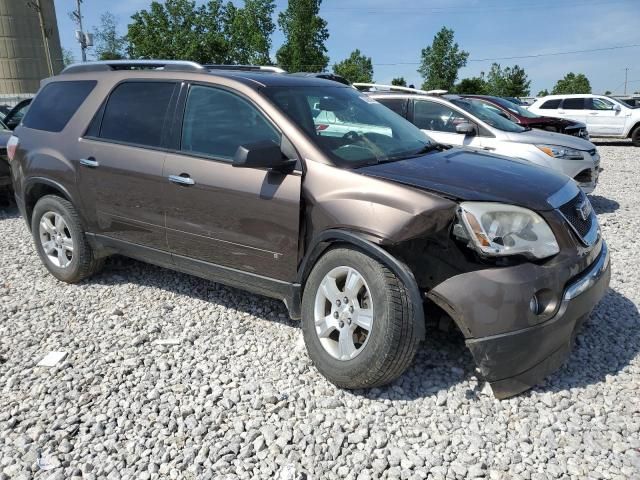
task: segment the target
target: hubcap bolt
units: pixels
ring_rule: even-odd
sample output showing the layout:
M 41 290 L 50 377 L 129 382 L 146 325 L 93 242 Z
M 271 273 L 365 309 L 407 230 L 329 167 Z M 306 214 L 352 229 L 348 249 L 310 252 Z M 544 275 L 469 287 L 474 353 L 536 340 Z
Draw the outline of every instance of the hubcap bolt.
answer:
M 339 327 L 342 328 L 344 327 L 344 322 L 342 321 L 339 322 Z
M 354 307 L 352 306 L 349 307 L 349 312 L 352 313 L 354 312 Z
M 341 305 L 341 301 L 339 300 L 340 299 L 336 300 L 336 305 L 339 307 Z
M 339 313 L 337 312 L 338 311 L 334 312 L 333 317 L 337 319 L 339 317 Z
M 347 322 L 349 326 L 350 324 L 351 326 L 352 319 L 350 318 L 349 317 Z
M 349 301 L 348 297 L 344 297 L 344 303 L 347 304 L 349 303 Z

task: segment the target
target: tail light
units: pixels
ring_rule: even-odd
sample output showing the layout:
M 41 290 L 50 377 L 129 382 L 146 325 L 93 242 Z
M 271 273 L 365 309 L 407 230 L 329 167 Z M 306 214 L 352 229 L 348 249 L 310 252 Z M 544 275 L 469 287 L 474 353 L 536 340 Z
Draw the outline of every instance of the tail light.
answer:
M 330 125 L 324 124 L 320 124 L 316 125 L 316 131 L 322 131 L 326 130 L 329 126 Z
M 8 141 L 6 148 L 7 150 L 7 156 L 10 162 L 12 161 L 15 156 L 19 142 L 19 138 L 13 135 L 12 135 Z

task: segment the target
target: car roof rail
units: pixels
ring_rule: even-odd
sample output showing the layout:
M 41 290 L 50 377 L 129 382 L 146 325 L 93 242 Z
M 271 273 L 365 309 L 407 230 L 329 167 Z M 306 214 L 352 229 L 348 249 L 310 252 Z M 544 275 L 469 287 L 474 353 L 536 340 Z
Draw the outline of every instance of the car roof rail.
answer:
M 150 69 L 161 70 L 190 71 L 205 71 L 206 69 L 198 63 L 190 61 L 176 60 L 151 60 L 145 59 L 143 60 L 119 60 L 95 61 L 73 64 L 62 70 L 61 74 L 107 71 L 124 70 Z
M 284 69 L 274 66 L 250 65 L 240 65 L 218 64 L 204 64 L 203 67 L 209 70 L 225 70 L 248 71 L 259 71 L 275 73 L 288 73 Z
M 393 85 L 382 84 L 372 83 L 353 83 L 352 85 L 357 88 L 382 89 L 382 90 L 406 92 L 410 93 L 432 95 L 444 95 L 448 93 L 448 91 L 439 89 L 433 90 L 424 90 L 408 87 Z

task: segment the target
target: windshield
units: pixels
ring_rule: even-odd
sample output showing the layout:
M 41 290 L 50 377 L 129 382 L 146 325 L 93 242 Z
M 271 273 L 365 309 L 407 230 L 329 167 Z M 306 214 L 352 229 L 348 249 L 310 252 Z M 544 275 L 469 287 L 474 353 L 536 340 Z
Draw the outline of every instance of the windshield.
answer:
M 304 87 L 269 87 L 264 90 L 265 94 L 288 116 L 308 134 L 318 147 L 338 165 L 353 168 L 364 165 L 409 158 L 425 152 L 436 146 L 422 131 L 383 105 L 352 88 L 336 86 L 306 86 Z
M 608 96 L 606 98 L 624 107 L 633 109 L 640 108 L 635 104 L 635 100 L 633 98 L 627 99 L 619 99 Z M 628 103 L 627 100 L 631 102 L 633 103 Z
M 460 99 L 453 98 L 451 102 L 461 108 L 483 121 L 492 127 L 504 131 L 517 133 L 524 132 L 526 129 L 497 114 L 490 106 L 478 100 L 468 98 Z
M 539 118 L 539 116 L 512 102 L 504 98 L 498 97 L 492 97 L 491 100 L 505 108 L 511 112 L 526 118 Z

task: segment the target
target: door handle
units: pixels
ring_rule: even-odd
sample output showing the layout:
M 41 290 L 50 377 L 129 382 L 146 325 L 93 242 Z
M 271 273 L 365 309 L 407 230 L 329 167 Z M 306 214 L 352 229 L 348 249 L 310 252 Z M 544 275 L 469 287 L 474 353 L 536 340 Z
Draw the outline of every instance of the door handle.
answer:
M 85 166 L 91 168 L 95 168 L 99 166 L 99 162 L 92 157 L 87 157 L 89 158 L 84 158 L 80 159 L 80 165 Z
M 482 149 L 488 151 L 492 151 L 496 149 L 495 147 L 484 146 L 483 148 L 482 146 Z
M 181 185 L 190 186 L 195 184 L 195 182 L 191 177 L 186 174 L 183 174 L 179 175 L 170 175 L 168 178 L 170 182 Z
M 598 112 L 590 112 L 589 115 L 598 115 Z

